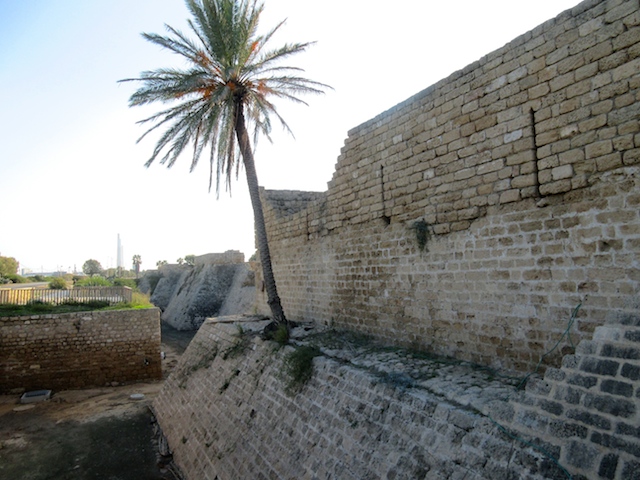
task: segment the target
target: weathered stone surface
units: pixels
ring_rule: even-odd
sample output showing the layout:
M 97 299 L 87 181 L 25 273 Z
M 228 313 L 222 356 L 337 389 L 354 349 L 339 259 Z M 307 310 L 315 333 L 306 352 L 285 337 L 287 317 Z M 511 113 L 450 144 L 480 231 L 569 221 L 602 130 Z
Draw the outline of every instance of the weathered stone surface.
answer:
M 158 277 L 157 283 L 151 294 L 151 302 L 162 310 L 166 309 L 175 293 L 180 283 L 182 278 L 190 268 L 189 266 L 167 265 L 162 267 L 161 267 L 157 273 Z
M 0 318 L 0 392 L 5 393 L 13 389 L 28 390 L 47 388 L 52 390 L 73 389 L 117 383 L 159 379 L 162 375 L 160 352 L 160 313 L 158 308 L 128 310 L 96 311 L 50 315 Z
M 255 275 L 248 264 L 244 263 L 244 256 L 240 252 L 230 251 L 223 254 L 209 254 L 196 257 L 195 265 L 164 265 L 157 271 L 149 272 L 145 277 L 150 290 L 152 281 L 158 281 L 151 296 L 151 301 L 162 310 L 162 321 L 179 330 L 193 330 L 198 328 L 206 318 L 221 315 L 232 315 L 252 312 L 255 301 Z
M 522 379 L 497 375 L 495 371 L 465 362 L 383 345 L 359 334 L 302 324 L 292 330 L 292 345 L 277 350 L 276 343 L 261 341 L 259 333 L 267 322 L 238 316 L 206 320 L 153 405 L 177 461 L 189 478 L 304 478 L 415 478 L 519 478 L 538 479 L 559 478 L 591 479 L 596 472 L 602 478 L 624 480 L 640 456 L 637 410 L 640 399 L 616 396 L 598 391 L 627 394 L 629 380 L 612 379 L 607 370 L 578 379 L 572 365 L 549 370 L 540 388 L 517 389 Z M 309 383 L 293 388 L 289 382 L 287 355 L 309 344 L 318 349 Z M 617 339 L 633 338 L 640 326 L 627 326 L 611 322 L 607 328 L 618 331 Z M 609 337 L 591 341 L 595 349 L 579 349 L 578 364 L 595 355 Z M 580 400 L 559 393 L 564 387 L 575 391 Z M 634 340 L 621 340 L 619 346 L 626 349 Z
M 188 267 L 177 280 L 169 301 L 162 314 L 162 320 L 179 330 L 196 330 L 206 318 L 217 316 L 224 301 L 230 290 L 236 272 L 243 267 L 243 263 L 236 265 L 207 265 Z M 161 287 L 162 279 L 158 286 Z M 156 298 L 154 294 L 152 301 Z
M 570 333 L 575 346 L 604 324 L 613 309 L 632 313 L 640 307 L 637 266 L 640 258 L 640 167 L 639 79 L 638 2 L 634 0 L 586 1 L 349 131 L 326 192 L 263 191 L 265 213 L 275 274 L 284 310 L 292 320 L 313 320 L 368 333 L 393 344 L 418 346 L 490 366 L 529 372 L 567 329 L 574 307 L 582 305 Z M 604 350 L 613 359 L 637 359 L 640 354 L 637 343 L 623 351 L 612 345 Z M 546 365 L 559 366 L 561 351 L 545 358 Z M 267 314 L 266 295 L 258 293 L 260 311 Z M 570 349 L 570 341 L 558 348 Z

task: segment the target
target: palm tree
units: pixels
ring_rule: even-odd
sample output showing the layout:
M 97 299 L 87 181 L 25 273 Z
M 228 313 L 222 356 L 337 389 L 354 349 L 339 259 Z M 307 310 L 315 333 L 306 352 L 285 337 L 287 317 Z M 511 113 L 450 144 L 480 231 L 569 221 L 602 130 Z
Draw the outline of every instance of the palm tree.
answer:
M 277 290 L 273 273 L 253 152 L 248 127 L 253 127 L 253 144 L 261 133 L 270 139 L 271 116 L 276 117 L 286 131 L 291 131 L 272 103 L 270 98 L 282 98 L 305 104 L 297 95 L 307 93 L 322 93 L 326 85 L 299 76 L 300 68 L 281 66 L 280 61 L 294 54 L 305 51 L 312 43 L 287 44 L 275 49 L 267 48 L 268 42 L 284 22 L 262 35 L 258 35 L 258 24 L 264 5 L 256 0 L 185 0 L 193 19 L 187 20 L 196 40 L 167 25 L 169 36 L 143 33 L 145 39 L 187 59 L 186 69 L 166 68 L 142 72 L 140 78 L 126 79 L 122 81 L 139 81 L 143 84 L 130 98 L 129 106 L 139 106 L 156 102 L 173 103 L 169 107 L 139 122 L 152 124 L 140 139 L 161 126 L 167 126 L 145 166 L 151 165 L 161 155 L 160 163 L 171 167 L 187 147 L 193 149 L 191 172 L 205 149 L 209 150 L 209 191 L 212 185 L 214 166 L 216 173 L 216 190 L 219 194 L 220 180 L 223 175 L 229 189 L 233 173 L 239 176 L 240 154 L 245 169 L 254 215 L 256 235 L 269 307 L 276 325 L 288 325 Z
M 133 256 L 132 260 L 134 268 L 136 274 L 136 278 L 138 278 L 140 270 L 141 260 L 141 256 L 137 254 Z

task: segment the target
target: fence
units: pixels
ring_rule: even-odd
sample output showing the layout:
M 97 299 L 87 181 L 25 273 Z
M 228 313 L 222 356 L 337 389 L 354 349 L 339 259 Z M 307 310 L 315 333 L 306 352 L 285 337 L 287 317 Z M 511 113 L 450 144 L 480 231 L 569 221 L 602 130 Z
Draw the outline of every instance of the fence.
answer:
M 41 302 L 55 304 L 60 304 L 68 301 L 83 302 L 88 302 L 98 300 L 103 301 L 107 301 L 111 304 L 123 302 L 131 302 L 132 298 L 132 289 L 128 287 L 84 287 L 67 290 L 58 290 L 31 288 L 17 289 L 0 289 L 0 304 L 7 304 L 24 305 L 33 302 Z

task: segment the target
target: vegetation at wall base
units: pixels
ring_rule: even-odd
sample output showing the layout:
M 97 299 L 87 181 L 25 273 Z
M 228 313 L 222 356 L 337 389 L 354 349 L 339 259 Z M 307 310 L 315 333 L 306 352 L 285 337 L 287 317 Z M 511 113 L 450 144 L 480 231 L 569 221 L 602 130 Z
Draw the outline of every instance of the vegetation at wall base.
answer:
M 305 384 L 311 379 L 313 372 L 313 359 L 323 353 L 316 347 L 306 345 L 297 347 L 285 357 L 285 370 L 289 378 L 287 385 L 287 391 L 292 394 L 300 391 Z

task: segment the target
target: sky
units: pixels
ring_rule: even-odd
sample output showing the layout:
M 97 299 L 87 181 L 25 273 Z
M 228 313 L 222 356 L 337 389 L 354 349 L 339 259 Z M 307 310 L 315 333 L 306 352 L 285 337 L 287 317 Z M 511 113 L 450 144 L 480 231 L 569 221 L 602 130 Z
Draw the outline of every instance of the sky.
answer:
M 165 23 L 187 32 L 188 12 L 183 0 L 0 0 L 0 255 L 17 258 L 22 269 L 38 272 L 81 270 L 86 259 L 97 259 L 104 268 L 116 267 L 118 234 L 124 249 L 124 268 L 132 268 L 132 255 L 141 255 L 143 269 L 154 269 L 160 259 L 172 263 L 184 256 L 238 250 L 248 259 L 255 251 L 252 213 L 243 171 L 230 192 L 208 193 L 208 166 L 205 160 L 189 174 L 190 157 L 180 158 L 170 170 L 162 165 L 143 166 L 154 148 L 153 137 L 136 142 L 145 130 L 135 123 L 158 110 L 160 106 L 128 108 L 128 99 L 137 85 L 117 81 L 136 77 L 144 70 L 185 65 L 174 55 L 142 39 L 141 32 L 165 33 Z M 317 42 L 304 53 L 288 58 L 287 64 L 303 68 L 305 77 L 333 86 L 325 95 L 305 97 L 308 105 L 275 103 L 296 137 L 284 133 L 275 122 L 271 142 L 259 140 L 255 153 L 259 184 L 267 189 L 325 191 L 349 130 L 372 118 L 577 4 L 578 0 L 394 0 L 266 0 L 261 22 L 264 31 L 287 19 L 271 46 L 292 42 Z

